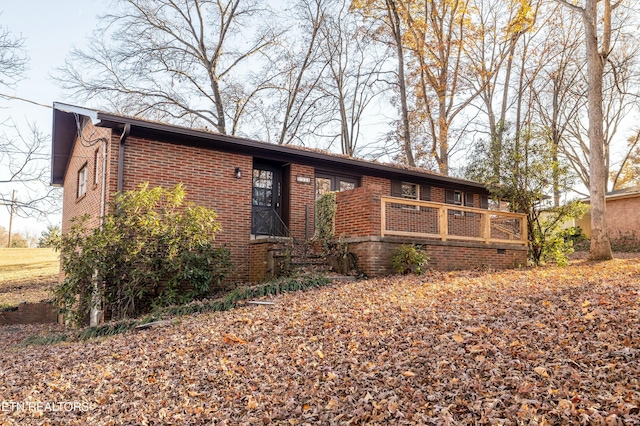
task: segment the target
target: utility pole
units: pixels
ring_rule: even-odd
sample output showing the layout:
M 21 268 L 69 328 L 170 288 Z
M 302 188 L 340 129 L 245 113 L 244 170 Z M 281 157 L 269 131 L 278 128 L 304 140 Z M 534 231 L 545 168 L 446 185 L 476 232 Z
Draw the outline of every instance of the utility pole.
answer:
M 7 248 L 11 248 L 12 238 L 12 223 L 14 211 L 16 190 L 14 189 L 12 192 L 12 197 L 10 209 L 9 227 L 8 232 L 8 241 Z

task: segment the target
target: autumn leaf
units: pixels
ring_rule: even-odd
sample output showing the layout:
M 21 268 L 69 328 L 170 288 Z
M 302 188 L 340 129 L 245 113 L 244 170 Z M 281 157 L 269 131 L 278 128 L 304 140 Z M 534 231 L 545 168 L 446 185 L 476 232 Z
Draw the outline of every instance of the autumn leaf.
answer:
M 399 276 L 338 283 L 327 288 L 277 295 L 277 309 L 239 309 L 194 316 L 183 316 L 172 326 L 78 342 L 19 347 L 26 336 L 66 331 L 62 326 L 0 326 L 0 394 L 5 401 L 86 401 L 90 408 L 86 413 L 2 411 L 0 423 L 27 425 L 52 424 L 143 424 L 155 419 L 164 424 L 210 424 L 212 418 L 221 424 L 568 424 L 627 424 L 638 423 L 637 378 L 640 374 L 637 326 L 640 322 L 640 262 L 633 258 L 594 263 L 577 262 L 567 267 L 524 268 L 508 271 L 431 271 L 420 276 Z
M 238 337 L 233 334 L 225 334 L 223 337 L 223 341 L 228 344 L 246 344 L 248 343 L 244 340 Z
M 549 376 L 549 375 L 546 368 L 542 367 L 535 367 L 534 370 L 536 373 L 543 377 L 548 378 Z
M 247 400 L 246 407 L 247 409 L 252 410 L 256 409 L 258 406 L 258 404 L 255 398 L 251 397 L 250 396 Z
M 338 407 L 339 405 L 336 399 L 332 398 L 329 402 L 325 407 L 328 410 L 332 410 Z

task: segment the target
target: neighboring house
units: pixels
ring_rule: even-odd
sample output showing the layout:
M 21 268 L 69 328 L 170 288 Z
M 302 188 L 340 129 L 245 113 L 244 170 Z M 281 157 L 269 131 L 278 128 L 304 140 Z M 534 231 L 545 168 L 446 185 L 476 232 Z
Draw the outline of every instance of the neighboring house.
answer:
M 314 236 L 314 210 L 316 197 L 328 191 L 338 191 L 335 230 L 356 256 L 359 270 L 369 275 L 392 273 L 390 259 L 393 248 L 403 243 L 422 243 L 431 256 L 430 266 L 439 269 L 460 269 L 480 267 L 504 268 L 525 264 L 527 252 L 526 220 L 524 215 L 488 210 L 488 192 L 483 184 L 439 175 L 423 169 L 389 165 L 297 147 L 278 145 L 56 103 L 53 110 L 52 184 L 64 188 L 62 231 L 68 231 L 72 217 L 86 213 L 92 215 L 92 226 L 97 226 L 115 192 L 134 189 L 142 182 L 169 187 L 183 182 L 190 201 L 215 210 L 223 228 L 215 240 L 230 249 L 236 267 L 234 280 L 261 280 L 273 272 L 270 257 L 276 243 L 289 239 L 308 240 Z
M 634 240 L 640 244 L 640 186 L 616 190 L 606 193 L 605 197 L 606 205 L 606 213 L 607 231 L 612 242 L 629 242 Z M 575 220 L 575 225 L 580 226 L 587 237 L 591 238 L 591 214 L 588 212 L 580 219 Z M 589 198 L 582 201 L 589 204 Z

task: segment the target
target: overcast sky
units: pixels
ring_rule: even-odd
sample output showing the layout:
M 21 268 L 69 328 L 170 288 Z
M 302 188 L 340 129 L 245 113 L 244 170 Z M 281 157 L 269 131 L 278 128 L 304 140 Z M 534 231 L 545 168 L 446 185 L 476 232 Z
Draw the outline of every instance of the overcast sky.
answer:
M 26 99 L 49 106 L 56 102 L 72 103 L 62 92 L 50 78 L 55 68 L 61 66 L 72 47 L 83 47 L 97 23 L 96 16 L 105 11 L 109 2 L 93 0 L 0 0 L 0 25 L 6 27 L 15 36 L 22 36 L 25 40 L 24 46 L 30 59 L 26 78 L 13 89 L 0 88 L 0 92 Z M 50 135 L 52 124 L 52 113 L 51 109 L 15 100 L 9 101 L 0 99 L 0 123 L 10 117 L 22 127 L 26 128 L 27 122 L 35 123 L 45 134 Z M 49 223 L 18 218 L 14 218 L 13 231 L 20 232 L 29 231 L 38 235 Z M 5 207 L 0 207 L 0 226 L 8 228 L 9 216 Z M 51 224 L 60 223 L 61 216 L 50 217 Z M 16 187 L 19 196 L 20 188 Z

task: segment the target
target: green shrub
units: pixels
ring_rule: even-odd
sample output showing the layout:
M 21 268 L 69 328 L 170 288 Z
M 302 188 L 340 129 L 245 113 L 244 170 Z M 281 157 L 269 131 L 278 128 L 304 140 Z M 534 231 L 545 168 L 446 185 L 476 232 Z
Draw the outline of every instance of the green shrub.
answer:
M 53 299 L 61 308 L 67 319 L 76 324 L 84 323 L 92 306 L 102 304 L 103 309 L 110 311 L 113 319 L 127 318 L 151 311 L 155 307 L 183 303 L 206 296 L 219 288 L 231 267 L 229 250 L 213 246 L 214 236 L 220 227 L 212 210 L 183 203 L 186 194 L 181 184 L 170 190 L 159 187 L 150 189 L 146 183 L 135 190 L 116 195 L 100 228 L 88 229 L 88 215 L 73 219 L 71 228 L 62 237 L 59 244 L 63 269 L 66 275 L 65 280 L 53 289 Z
M 588 240 L 587 236 L 584 233 L 581 227 L 577 226 L 578 227 L 571 227 L 563 229 L 559 234 L 564 240 L 566 242 L 572 242 L 574 246 L 577 244 L 582 243 Z
M 316 217 L 315 224 L 315 233 L 314 238 L 319 241 L 323 242 L 323 250 L 327 250 L 326 244 L 335 240 L 335 217 L 337 209 L 336 196 L 336 192 L 329 192 L 316 199 L 315 212 Z
M 392 251 L 391 262 L 394 269 L 401 274 L 412 273 L 421 274 L 424 270 L 423 268 L 428 264 L 429 258 L 428 254 L 419 246 L 413 245 L 405 245 L 403 244 Z

